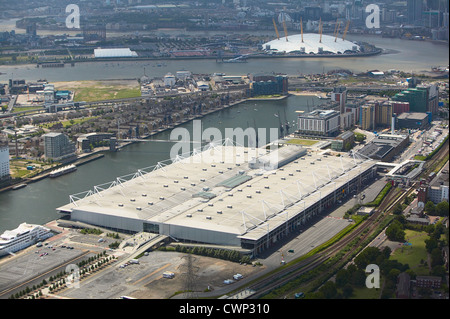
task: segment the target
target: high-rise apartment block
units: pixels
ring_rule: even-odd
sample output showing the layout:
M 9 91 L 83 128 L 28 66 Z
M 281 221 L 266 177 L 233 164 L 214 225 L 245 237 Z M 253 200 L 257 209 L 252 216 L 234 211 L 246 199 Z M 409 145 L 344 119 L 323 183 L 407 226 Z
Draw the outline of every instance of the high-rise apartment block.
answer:
M 46 158 L 52 159 L 57 161 L 65 159 L 74 156 L 76 148 L 75 143 L 69 140 L 68 136 L 67 136 L 62 133 L 48 133 L 43 135 L 44 141 L 44 153 Z
M 0 182 L 10 178 L 10 174 L 9 153 L 9 149 L 7 140 L 4 140 L 0 139 Z

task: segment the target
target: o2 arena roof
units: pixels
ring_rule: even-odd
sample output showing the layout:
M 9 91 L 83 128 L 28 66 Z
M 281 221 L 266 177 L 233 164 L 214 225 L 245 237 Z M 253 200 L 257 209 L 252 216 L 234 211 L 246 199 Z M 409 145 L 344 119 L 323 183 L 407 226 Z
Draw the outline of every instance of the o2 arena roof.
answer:
M 331 52 L 335 54 L 341 53 L 342 54 L 346 51 L 359 51 L 359 46 L 351 41 L 344 40 L 341 38 L 322 34 L 322 38 L 320 43 L 320 34 L 307 33 L 303 35 L 303 44 L 301 34 L 287 36 L 287 42 L 285 37 L 273 40 L 263 44 L 263 50 L 274 50 L 280 52 L 285 52 L 287 53 L 295 51 L 302 51 L 304 47 L 304 53 L 308 54 L 312 53 L 316 54 L 321 53 L 319 48 L 322 48 L 323 53 L 327 52 Z

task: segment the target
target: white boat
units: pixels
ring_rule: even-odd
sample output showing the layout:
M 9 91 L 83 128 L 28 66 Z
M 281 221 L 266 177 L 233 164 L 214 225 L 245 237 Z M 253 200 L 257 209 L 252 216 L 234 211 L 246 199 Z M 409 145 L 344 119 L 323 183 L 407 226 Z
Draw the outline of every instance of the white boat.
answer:
M 78 169 L 77 168 L 74 164 L 70 165 L 54 170 L 50 172 L 49 177 L 51 177 L 51 178 L 60 176 L 74 171 Z
M 0 237 L 0 257 L 8 254 L 12 254 L 29 246 L 53 236 L 53 234 L 49 229 L 44 226 L 24 223 L 21 223 L 16 229 L 12 230 L 6 230 Z

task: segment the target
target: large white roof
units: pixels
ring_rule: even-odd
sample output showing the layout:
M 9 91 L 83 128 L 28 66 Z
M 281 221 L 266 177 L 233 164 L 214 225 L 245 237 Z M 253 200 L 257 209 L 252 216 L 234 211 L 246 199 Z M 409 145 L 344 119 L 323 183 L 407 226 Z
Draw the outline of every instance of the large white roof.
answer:
M 267 42 L 262 46 L 265 50 L 268 44 L 271 50 L 275 50 L 279 52 L 284 52 L 288 53 L 294 51 L 301 51 L 302 46 L 304 49 L 306 54 L 315 53 L 315 54 L 319 53 L 319 48 L 321 47 L 325 53 L 327 51 L 335 53 L 343 53 L 348 50 L 354 50 L 354 46 L 359 51 L 359 46 L 352 42 L 331 36 L 322 34 L 322 38 L 320 43 L 320 35 L 318 34 L 307 33 L 303 35 L 303 44 L 301 34 L 291 35 L 287 36 L 287 42 L 285 37 Z
M 99 58 L 120 57 L 134 57 L 138 55 L 135 51 L 131 51 L 129 48 L 114 48 L 104 49 L 98 48 L 100 49 L 94 49 L 94 54 L 95 58 Z
M 374 161 L 360 160 L 345 156 L 325 156 L 321 153 L 312 152 L 277 169 L 270 170 L 258 169 L 251 169 L 248 164 L 256 157 L 263 157 L 268 154 L 266 149 L 254 149 L 236 146 L 219 146 L 193 156 L 181 159 L 171 164 L 155 169 L 142 169 L 130 179 L 118 178 L 116 183 L 93 187 L 96 191 L 85 197 L 77 195 L 77 200 L 57 209 L 63 212 L 79 211 L 108 217 L 129 218 L 157 224 L 163 224 L 200 230 L 208 230 L 220 233 L 227 233 L 247 239 L 256 240 L 267 234 L 267 229 L 273 229 L 304 210 L 332 192 L 352 178 L 374 165 Z M 292 156 L 292 152 L 297 152 L 302 149 L 293 145 L 286 145 L 280 149 L 280 161 Z M 198 195 L 214 195 L 209 198 Z

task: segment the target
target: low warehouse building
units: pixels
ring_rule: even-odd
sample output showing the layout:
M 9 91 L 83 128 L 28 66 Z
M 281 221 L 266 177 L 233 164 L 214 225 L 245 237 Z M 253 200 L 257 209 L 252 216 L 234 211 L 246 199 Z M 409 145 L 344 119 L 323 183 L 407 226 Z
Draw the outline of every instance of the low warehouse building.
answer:
M 298 145 L 286 145 L 269 154 L 268 150 L 223 145 L 213 147 L 188 157 L 181 157 L 166 165 L 162 163 L 139 171 L 126 177 L 120 177 L 111 183 L 95 186 L 94 190 L 70 196 L 71 202 L 59 208 L 59 212 L 74 221 L 78 221 L 115 230 L 133 233 L 142 231 L 166 235 L 181 241 L 233 246 L 250 250 L 255 255 L 274 245 L 280 239 L 295 231 L 314 216 L 333 206 L 344 197 L 354 194 L 357 188 L 372 181 L 376 174 L 375 161 L 343 156 L 339 157 L 307 152 Z M 272 165 L 264 165 L 253 168 L 252 164 L 259 158 L 265 163 L 270 158 Z

